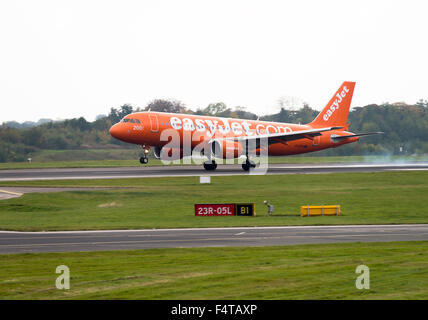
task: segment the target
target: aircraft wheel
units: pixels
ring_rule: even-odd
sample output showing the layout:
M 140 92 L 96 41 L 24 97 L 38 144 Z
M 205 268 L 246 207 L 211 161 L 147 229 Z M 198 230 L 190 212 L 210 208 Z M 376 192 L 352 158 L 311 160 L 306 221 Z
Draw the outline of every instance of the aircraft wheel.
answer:
M 148 158 L 146 157 L 140 157 L 139 161 L 140 161 L 141 164 L 147 164 L 148 162 Z
M 204 162 L 204 169 L 208 171 L 212 171 L 216 169 L 217 167 L 217 165 L 215 161 L 207 161 L 209 162 Z
M 252 168 L 255 168 L 256 166 L 256 165 L 253 161 L 249 160 L 246 161 L 246 162 L 242 164 L 242 167 L 244 171 L 248 171 Z

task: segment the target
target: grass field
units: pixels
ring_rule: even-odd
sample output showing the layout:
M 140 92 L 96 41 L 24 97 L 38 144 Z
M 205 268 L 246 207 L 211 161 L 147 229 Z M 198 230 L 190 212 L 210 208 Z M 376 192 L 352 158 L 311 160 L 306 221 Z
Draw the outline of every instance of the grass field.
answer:
M 0 163 L 0 170 L 10 169 L 49 168 L 67 168 L 90 167 L 105 167 L 142 166 L 139 162 L 139 151 L 130 149 L 120 150 L 74 150 L 45 152 L 43 157 L 34 158 L 31 163 L 27 162 L 16 162 Z M 286 163 L 298 164 L 311 163 L 329 163 L 364 162 L 372 162 L 376 163 L 383 162 L 413 162 L 428 161 L 428 156 L 334 156 L 315 156 L 299 155 L 297 156 L 275 157 L 269 157 L 269 163 Z M 146 166 L 153 166 L 164 165 L 161 161 L 157 159 L 151 158 Z M 97 159 L 95 160 L 87 160 L 84 153 L 90 153 L 90 157 Z M 72 152 L 77 152 L 78 156 L 71 156 Z M 128 157 L 126 160 L 119 157 Z M 55 161 L 50 159 L 56 159 Z
M 22 197 L 0 201 L 0 229 L 25 231 L 159 228 L 290 225 L 367 224 L 428 223 L 428 209 L 426 205 L 428 190 L 428 171 L 408 171 L 403 172 L 313 174 L 307 175 L 224 176 L 212 177 L 211 184 L 199 184 L 199 177 L 153 178 L 130 179 L 3 182 L 2 186 L 89 186 L 112 187 L 110 190 L 26 194 Z M 194 203 L 233 203 L 236 202 L 255 202 L 257 217 L 194 217 Z M 342 215 L 338 217 L 299 217 L 300 206 L 306 205 L 341 204 Z M 263 200 L 269 200 L 275 207 L 274 217 L 267 215 Z
M 428 299 L 428 242 L 418 242 L 361 243 L 238 248 L 157 249 L 133 251 L 25 254 L 0 255 L 0 299 Z M 70 267 L 70 290 L 57 290 L 55 286 L 56 276 L 55 270 L 60 264 Z M 356 290 L 356 267 L 362 264 L 370 267 L 370 290 Z

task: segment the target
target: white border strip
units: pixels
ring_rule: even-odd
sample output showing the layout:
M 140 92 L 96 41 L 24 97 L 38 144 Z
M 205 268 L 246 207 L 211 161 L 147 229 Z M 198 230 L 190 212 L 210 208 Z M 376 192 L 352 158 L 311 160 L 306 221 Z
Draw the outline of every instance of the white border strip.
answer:
M 377 228 L 381 227 L 388 228 L 419 227 L 424 228 L 428 228 L 428 224 L 393 224 L 391 225 L 336 225 L 314 226 L 272 226 L 250 227 L 223 227 L 201 228 L 182 228 L 160 229 L 146 229 L 112 230 L 98 230 L 66 231 L 1 231 L 0 229 L 0 234 L 66 234 L 89 233 L 117 233 L 140 232 L 158 232 L 181 231 L 186 231 L 193 230 L 191 231 L 216 230 L 260 230 L 283 229 L 320 229 L 343 228 Z

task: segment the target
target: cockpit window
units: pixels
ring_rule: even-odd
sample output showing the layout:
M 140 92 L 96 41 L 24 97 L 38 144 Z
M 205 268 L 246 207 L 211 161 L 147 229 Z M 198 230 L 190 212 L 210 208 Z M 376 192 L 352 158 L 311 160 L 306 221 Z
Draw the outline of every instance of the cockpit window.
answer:
M 141 122 L 137 119 L 135 119 L 125 118 L 120 121 L 122 122 L 126 122 L 135 123 L 139 123 Z

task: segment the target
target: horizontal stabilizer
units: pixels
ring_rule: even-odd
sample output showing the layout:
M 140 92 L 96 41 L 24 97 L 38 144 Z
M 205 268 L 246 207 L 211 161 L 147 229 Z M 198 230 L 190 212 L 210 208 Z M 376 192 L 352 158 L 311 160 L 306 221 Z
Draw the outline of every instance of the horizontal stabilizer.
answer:
M 372 133 L 367 133 L 355 134 L 343 136 L 338 136 L 332 137 L 333 140 L 337 140 L 338 141 L 349 138 L 356 137 L 372 135 L 378 134 L 382 134 L 385 132 L 370 132 Z

